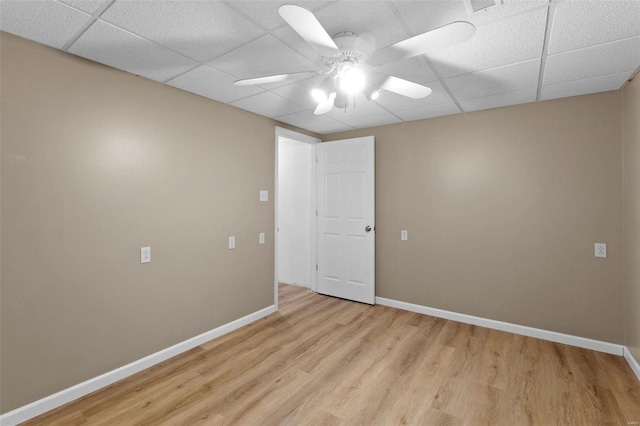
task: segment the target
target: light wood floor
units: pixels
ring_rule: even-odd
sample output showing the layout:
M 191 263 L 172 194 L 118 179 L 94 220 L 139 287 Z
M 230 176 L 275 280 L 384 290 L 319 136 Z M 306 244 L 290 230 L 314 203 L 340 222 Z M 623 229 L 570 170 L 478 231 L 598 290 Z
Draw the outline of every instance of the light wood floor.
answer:
M 371 306 L 318 295 L 303 288 L 283 285 L 280 289 L 280 311 L 270 316 L 33 420 L 27 424 L 66 425 L 185 425 L 208 424 L 257 425 L 285 424 L 292 425 L 397 425 L 629 425 L 640 420 L 640 384 L 623 358 L 380 306 Z

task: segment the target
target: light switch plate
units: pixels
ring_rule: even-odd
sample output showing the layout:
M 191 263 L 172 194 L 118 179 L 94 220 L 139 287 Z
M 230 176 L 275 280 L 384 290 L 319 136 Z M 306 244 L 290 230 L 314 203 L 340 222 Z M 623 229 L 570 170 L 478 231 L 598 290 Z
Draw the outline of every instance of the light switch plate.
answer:
M 151 256 L 150 247 L 142 247 L 140 250 L 140 263 L 142 264 L 146 263 L 150 263 L 151 259 Z
M 268 191 L 266 190 L 261 190 L 260 192 L 259 199 L 261 202 L 264 201 L 268 201 Z
M 228 240 L 228 249 L 230 250 L 235 249 L 235 236 L 230 236 Z
M 403 241 L 407 241 L 408 239 L 408 231 L 406 230 L 401 230 L 401 240 Z
M 595 243 L 595 257 L 604 258 L 608 257 L 607 256 L 607 248 L 605 243 Z
M 259 244 L 264 244 L 265 242 L 265 233 L 259 233 Z

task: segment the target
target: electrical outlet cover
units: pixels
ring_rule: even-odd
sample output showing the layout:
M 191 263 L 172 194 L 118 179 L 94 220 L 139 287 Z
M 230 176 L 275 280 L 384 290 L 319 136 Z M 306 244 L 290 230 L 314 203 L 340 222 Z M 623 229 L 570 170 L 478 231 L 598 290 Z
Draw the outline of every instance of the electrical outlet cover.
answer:
M 151 259 L 150 247 L 142 247 L 140 250 L 140 263 L 142 264 L 146 263 L 150 263 Z
M 595 257 L 604 258 L 608 257 L 607 256 L 607 248 L 605 243 L 595 243 Z

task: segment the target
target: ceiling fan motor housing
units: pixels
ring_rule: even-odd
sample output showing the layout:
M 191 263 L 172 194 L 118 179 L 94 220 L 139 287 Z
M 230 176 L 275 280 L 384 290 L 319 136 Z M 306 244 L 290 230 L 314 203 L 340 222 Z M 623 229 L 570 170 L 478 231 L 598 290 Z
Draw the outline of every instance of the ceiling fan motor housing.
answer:
M 362 64 L 366 63 L 369 56 L 373 50 L 373 46 L 371 42 L 359 37 L 356 33 L 348 31 L 337 33 L 333 40 L 340 50 L 341 55 L 337 62 L 340 63 L 347 61 L 357 64 Z

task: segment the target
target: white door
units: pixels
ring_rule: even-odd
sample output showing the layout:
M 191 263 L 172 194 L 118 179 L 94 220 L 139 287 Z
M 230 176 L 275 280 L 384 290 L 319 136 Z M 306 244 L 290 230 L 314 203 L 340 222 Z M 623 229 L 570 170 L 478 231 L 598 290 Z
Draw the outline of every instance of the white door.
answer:
M 321 143 L 317 145 L 318 222 L 317 227 L 318 260 L 317 291 L 320 293 L 365 303 L 374 304 L 375 300 L 375 198 L 374 136 Z

